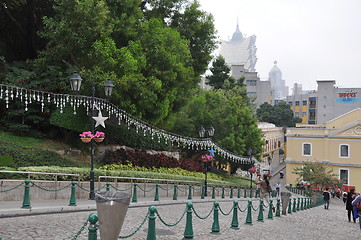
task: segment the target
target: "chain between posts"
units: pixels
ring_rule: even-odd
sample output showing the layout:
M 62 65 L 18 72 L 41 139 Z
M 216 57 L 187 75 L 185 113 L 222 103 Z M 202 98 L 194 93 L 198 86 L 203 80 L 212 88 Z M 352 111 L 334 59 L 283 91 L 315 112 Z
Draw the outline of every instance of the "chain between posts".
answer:
M 188 190 L 184 190 L 180 189 L 177 185 L 177 189 L 181 192 L 186 192 Z
M 175 222 L 177 223 L 171 224 L 167 224 L 161 217 L 157 211 L 156 214 L 161 222 L 165 225 L 169 227 L 172 227 L 177 225 L 184 217 L 187 211 L 185 210 L 187 209 L 185 209 L 181 217 L 178 221 Z
M 134 232 L 128 235 L 122 236 L 120 236 L 118 237 L 122 239 L 127 238 L 133 236 L 135 234 L 142 228 L 146 221 L 149 216 L 149 210 L 147 214 L 145 217 L 142 222 L 137 228 Z
M 204 220 L 208 218 L 212 213 L 214 210 L 213 206 L 211 210 L 209 213 L 206 217 L 202 217 L 198 215 L 193 206 L 192 205 L 192 209 L 195 215 L 200 219 Z
M 150 192 L 154 190 L 155 188 L 155 186 L 149 190 L 142 189 L 138 184 L 137 186 L 141 191 L 146 192 Z
M 66 186 L 59 189 L 47 189 L 40 186 L 31 181 L 32 186 L 34 186 L 46 191 L 54 192 L 64 190 L 64 189 L 69 187 L 71 184 L 70 182 L 67 186 Z
M 248 206 L 246 206 L 244 210 L 241 210 L 239 206 L 239 204 L 237 207 L 240 212 L 245 212 L 247 210 Z
M 174 187 L 165 188 L 161 187 L 160 185 L 159 188 L 165 191 L 168 191 L 172 189 Z
M 75 184 L 81 189 L 87 192 L 89 192 L 91 191 L 82 187 L 77 183 Z
M 227 216 L 233 211 L 233 205 L 232 207 L 228 213 L 224 213 L 221 208 L 220 205 L 218 207 L 220 212 L 224 215 Z
M 0 193 L 6 192 L 16 189 L 16 188 L 21 186 L 21 185 L 25 184 L 24 180 L 22 183 L 12 188 L 5 190 L 0 190 Z
M 88 224 L 89 223 L 88 219 L 88 217 L 86 221 L 77 233 L 71 240 L 76 240 L 78 237 L 82 232 Z

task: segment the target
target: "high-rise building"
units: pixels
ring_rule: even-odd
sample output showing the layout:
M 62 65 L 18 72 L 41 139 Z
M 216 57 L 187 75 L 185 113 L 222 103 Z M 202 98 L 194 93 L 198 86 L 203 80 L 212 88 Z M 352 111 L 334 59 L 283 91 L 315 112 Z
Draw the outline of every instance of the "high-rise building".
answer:
M 288 96 L 288 90 L 289 92 L 288 86 L 285 85 L 285 80 L 282 79 L 282 73 L 280 69 L 279 69 L 277 65 L 277 61 L 275 61 L 273 66 L 269 73 L 269 80 L 271 84 L 271 88 L 273 93 L 273 104 L 277 104 L 280 101 L 285 101 L 287 96 Z

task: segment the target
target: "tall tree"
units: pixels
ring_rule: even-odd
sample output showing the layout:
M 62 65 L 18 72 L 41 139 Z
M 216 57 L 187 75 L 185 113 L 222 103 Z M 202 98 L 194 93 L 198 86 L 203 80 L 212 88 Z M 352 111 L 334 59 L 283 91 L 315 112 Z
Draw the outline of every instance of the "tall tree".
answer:
M 257 116 L 257 117 L 260 121 L 272 123 L 279 127 L 292 127 L 296 125 L 294 124 L 300 122 L 300 118 L 295 118 L 293 117 L 293 113 L 289 106 L 286 102 L 283 101 L 273 106 L 272 105 L 268 103 L 264 103 L 256 110 Z
M 225 60 L 223 56 L 219 55 L 214 61 L 211 66 L 210 70 L 212 74 L 211 75 L 207 75 L 206 78 L 208 80 L 208 84 L 216 89 L 218 89 L 222 88 L 224 84 L 228 81 L 228 82 L 232 87 L 235 82 L 235 78 L 230 77 L 230 67 L 226 65 Z

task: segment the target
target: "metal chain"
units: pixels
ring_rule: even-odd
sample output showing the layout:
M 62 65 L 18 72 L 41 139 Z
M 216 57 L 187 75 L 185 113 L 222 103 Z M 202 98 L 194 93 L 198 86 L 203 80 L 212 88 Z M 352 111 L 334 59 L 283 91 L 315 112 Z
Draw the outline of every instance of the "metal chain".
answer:
M 59 189 L 47 189 L 38 185 L 31 181 L 32 186 L 35 186 L 43 190 L 53 192 L 60 191 L 70 186 L 71 184 L 71 183 L 64 187 Z
M 89 220 L 88 222 L 88 218 L 84 224 L 77 233 L 71 240 L 73 240 L 77 239 L 77 238 L 82 232 L 88 224 Z
M 186 192 L 188 190 L 183 190 L 181 189 L 177 186 L 175 187 L 181 192 Z
M 228 213 L 224 213 L 219 205 L 219 209 L 222 214 L 226 216 L 227 216 L 232 212 L 233 208 L 233 206 Z
M 258 211 L 259 210 L 259 206 L 255 209 L 252 204 L 252 208 L 254 211 Z
M 237 207 L 240 212 L 245 212 L 247 210 L 248 206 L 246 206 L 244 210 L 241 210 L 239 206 Z
M 159 187 L 159 188 L 165 191 L 168 191 L 172 189 L 174 187 L 171 187 L 167 188 L 167 189 L 160 186 Z
M 131 185 L 129 188 L 125 189 L 119 189 L 115 187 L 111 184 L 109 185 L 114 189 L 118 191 L 129 191 L 132 187 Z
M 154 190 L 155 188 L 155 186 L 149 190 L 142 189 L 139 185 L 137 185 L 140 190 L 144 192 L 150 192 Z
M 186 209 L 185 209 L 181 217 L 178 221 L 175 222 L 177 223 L 171 224 L 167 224 L 161 217 L 157 211 L 156 214 L 161 222 L 165 225 L 169 227 L 171 227 L 175 226 L 182 220 L 186 213 L 187 212 Z
M 75 184 L 81 189 L 85 191 L 89 192 L 91 191 L 82 187 L 77 183 Z
M 149 211 L 145 217 L 142 222 L 134 232 L 128 235 L 124 236 L 120 236 L 117 238 L 127 238 L 132 236 L 137 233 L 144 224 L 149 216 Z
M 24 184 L 26 183 L 24 182 L 22 182 L 22 183 L 12 188 L 5 190 L 0 190 L 1 194 L 2 192 L 6 192 L 16 189 L 18 187 L 19 187 Z
M 198 215 L 193 206 L 192 209 L 195 214 L 198 218 L 203 220 L 209 217 L 214 210 L 213 206 L 211 210 L 209 213 L 206 217 L 202 217 Z

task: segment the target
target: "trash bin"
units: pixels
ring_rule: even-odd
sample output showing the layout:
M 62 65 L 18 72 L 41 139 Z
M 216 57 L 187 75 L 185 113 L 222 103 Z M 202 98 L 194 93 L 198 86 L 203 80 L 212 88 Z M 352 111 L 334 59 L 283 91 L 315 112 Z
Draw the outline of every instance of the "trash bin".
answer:
M 286 215 L 286 211 L 288 206 L 291 195 L 291 193 L 289 192 L 281 192 L 282 209 L 282 214 L 285 215 Z
M 99 227 L 101 240 L 114 240 L 118 239 L 120 232 L 122 226 L 127 212 L 130 201 L 131 196 L 127 193 L 119 192 L 106 191 L 104 192 L 100 192 L 95 194 L 95 199 L 97 208 L 97 212 L 99 221 Z

